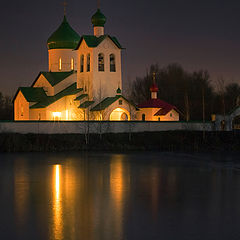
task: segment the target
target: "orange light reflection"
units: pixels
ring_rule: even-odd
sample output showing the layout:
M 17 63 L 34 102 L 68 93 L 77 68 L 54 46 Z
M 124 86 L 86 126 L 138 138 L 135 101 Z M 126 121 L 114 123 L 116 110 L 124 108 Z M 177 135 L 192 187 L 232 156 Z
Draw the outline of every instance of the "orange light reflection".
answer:
M 54 165 L 54 174 L 55 176 L 53 184 L 53 190 L 54 188 L 53 195 L 53 239 L 57 239 L 59 240 L 63 239 L 62 230 L 63 226 L 62 213 L 61 191 L 61 187 L 60 189 L 61 183 L 61 166 L 59 165 Z

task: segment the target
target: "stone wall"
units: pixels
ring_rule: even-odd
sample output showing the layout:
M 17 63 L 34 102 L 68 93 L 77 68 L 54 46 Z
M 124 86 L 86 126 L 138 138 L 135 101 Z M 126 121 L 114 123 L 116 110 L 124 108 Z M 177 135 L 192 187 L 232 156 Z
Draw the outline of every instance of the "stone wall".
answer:
M 71 134 L 75 133 L 79 134 L 92 133 L 118 133 L 141 132 L 150 132 L 173 131 L 210 131 L 214 131 L 215 127 L 212 122 L 208 122 L 204 124 L 200 122 L 154 122 L 148 121 L 144 122 L 138 121 L 131 121 L 127 122 L 119 121 L 91 121 L 87 122 L 81 121 L 62 121 L 58 122 L 50 121 L 41 121 L 43 122 L 34 121 L 3 122 L 3 120 L 0 124 L 0 133 L 16 133 L 25 134 L 29 133 L 42 134 Z

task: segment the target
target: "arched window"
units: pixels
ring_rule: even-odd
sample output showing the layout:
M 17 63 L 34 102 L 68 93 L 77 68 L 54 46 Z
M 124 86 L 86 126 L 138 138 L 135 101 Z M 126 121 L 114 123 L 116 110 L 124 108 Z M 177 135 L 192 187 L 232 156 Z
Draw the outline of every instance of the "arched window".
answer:
M 90 54 L 88 54 L 87 57 L 87 72 L 90 72 Z
M 74 58 L 71 58 L 71 70 L 74 70 Z
M 128 119 L 128 115 L 124 112 L 123 114 L 122 112 L 121 119 L 123 121 L 127 121 Z
M 83 72 L 84 70 L 84 55 L 81 55 L 80 62 L 80 72 Z
M 145 121 L 145 114 L 142 114 L 142 121 Z
M 104 71 L 104 56 L 101 52 L 98 56 L 98 71 Z
M 114 54 L 111 54 L 110 57 L 110 72 L 116 72 L 115 56 Z
M 59 69 L 61 72 L 62 68 L 62 60 L 63 59 L 59 58 Z

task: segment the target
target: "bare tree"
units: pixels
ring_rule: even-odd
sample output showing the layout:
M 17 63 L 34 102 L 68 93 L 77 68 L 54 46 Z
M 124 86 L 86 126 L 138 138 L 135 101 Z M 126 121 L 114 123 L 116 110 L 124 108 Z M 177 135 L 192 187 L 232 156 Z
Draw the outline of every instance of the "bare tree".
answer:
M 216 84 L 217 82 L 217 89 L 221 99 L 222 107 L 222 113 L 224 117 L 224 121 L 225 119 L 226 114 L 225 101 L 225 80 L 221 77 L 222 78 L 218 78 Z

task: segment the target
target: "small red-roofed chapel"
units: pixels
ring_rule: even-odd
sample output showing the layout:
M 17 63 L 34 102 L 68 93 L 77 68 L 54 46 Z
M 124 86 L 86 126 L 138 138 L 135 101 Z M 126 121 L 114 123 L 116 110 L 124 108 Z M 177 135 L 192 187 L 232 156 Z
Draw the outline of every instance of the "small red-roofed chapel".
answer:
M 139 104 L 138 106 L 139 110 L 137 113 L 137 120 L 148 121 L 179 121 L 179 111 L 175 106 L 168 103 L 160 99 L 157 98 L 158 88 L 155 82 L 155 75 L 154 77 L 154 81 L 151 87 L 150 88 L 151 95 L 151 99 Z

